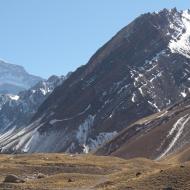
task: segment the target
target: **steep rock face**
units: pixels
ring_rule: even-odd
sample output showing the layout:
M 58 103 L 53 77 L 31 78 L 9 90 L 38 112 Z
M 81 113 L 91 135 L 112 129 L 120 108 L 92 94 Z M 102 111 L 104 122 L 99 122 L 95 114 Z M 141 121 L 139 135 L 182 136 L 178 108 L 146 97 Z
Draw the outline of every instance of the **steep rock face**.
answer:
M 190 131 L 190 98 L 186 98 L 186 99 L 178 103 L 173 106 L 158 113 L 147 117 L 140 120 L 136 122 L 121 132 L 114 138 L 109 142 L 104 145 L 96 151 L 96 155 L 110 155 L 122 157 L 127 159 L 137 157 L 144 157 L 152 159 L 161 159 L 170 154 L 178 152 L 184 149 L 190 145 L 190 139 L 189 141 Z
M 65 78 L 66 77 L 62 77 L 52 76 L 47 80 L 43 80 L 38 83 L 33 87 L 28 90 L 20 92 L 18 95 L 1 95 L 1 101 L 2 99 L 0 114 L 0 131 L 1 133 L 14 129 L 23 128 L 30 121 L 32 117 L 36 112 L 38 108 L 54 89 L 56 86 L 61 85 Z
M 98 51 L 90 60 L 88 64 L 79 68 L 60 86 L 48 97 L 39 109 L 28 127 L 16 133 L 11 133 L 11 138 L 4 142 L 0 143 L 3 152 L 20 152 L 24 151 L 29 152 L 87 152 L 95 149 L 111 139 L 123 129 L 126 128 L 139 119 L 162 110 L 189 95 L 190 81 L 190 63 L 188 47 L 189 47 L 189 35 L 188 31 L 190 26 L 189 11 L 178 12 L 176 9 L 168 10 L 165 9 L 158 13 L 146 14 L 142 15 L 122 30 Z M 185 42 L 185 46 L 181 41 Z
M 0 94 L 0 110 L 1 110 L 4 104 L 12 98 L 16 97 L 15 98 L 17 97 L 15 96 L 11 95 L 13 96 L 5 94 Z
M 7 63 L 3 61 L 0 61 L 0 94 L 16 94 L 19 92 L 30 88 L 40 81 L 42 80 L 42 78 L 28 74 L 22 66 L 15 65 Z

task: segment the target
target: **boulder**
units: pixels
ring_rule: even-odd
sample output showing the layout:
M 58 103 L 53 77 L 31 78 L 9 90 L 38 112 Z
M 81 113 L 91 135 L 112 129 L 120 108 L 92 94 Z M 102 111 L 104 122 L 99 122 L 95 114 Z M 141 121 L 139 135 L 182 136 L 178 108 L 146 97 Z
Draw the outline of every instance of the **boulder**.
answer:
M 6 176 L 4 180 L 4 183 L 23 183 L 26 181 L 17 176 L 13 174 L 10 174 Z
M 46 177 L 46 175 L 41 173 L 38 173 L 37 176 L 38 179 L 41 179 Z
M 70 178 L 69 177 L 68 182 L 74 182 L 74 180 Z
M 136 177 L 139 177 L 141 174 L 141 172 L 137 172 L 136 175 Z

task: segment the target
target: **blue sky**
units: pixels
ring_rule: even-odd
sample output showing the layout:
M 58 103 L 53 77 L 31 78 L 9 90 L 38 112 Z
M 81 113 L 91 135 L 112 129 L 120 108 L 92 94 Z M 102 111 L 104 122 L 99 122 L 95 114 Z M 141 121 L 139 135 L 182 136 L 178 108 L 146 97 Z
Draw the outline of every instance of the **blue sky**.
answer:
M 87 63 L 89 59 L 95 52 L 99 48 L 106 42 L 116 33 L 139 15 L 146 12 L 158 11 L 164 8 L 171 8 L 176 7 L 179 9 L 186 9 L 190 8 L 190 4 L 189 0 L 0 0 L 0 58 L 14 64 L 23 65 L 26 69 L 29 72 L 46 78 L 52 74 L 63 75 L 69 71 L 73 71 L 79 66 Z

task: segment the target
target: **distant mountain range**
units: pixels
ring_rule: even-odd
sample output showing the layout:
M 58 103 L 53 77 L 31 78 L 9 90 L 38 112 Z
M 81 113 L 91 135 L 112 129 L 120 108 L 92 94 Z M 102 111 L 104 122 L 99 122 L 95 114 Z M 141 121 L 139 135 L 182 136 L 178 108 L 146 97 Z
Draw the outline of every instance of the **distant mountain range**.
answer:
M 62 83 L 65 79 L 65 77 L 61 76 L 63 77 L 52 76 L 47 80 L 43 80 L 37 83 L 36 85 L 29 89 L 21 92 L 16 95 L 0 95 L 0 103 L 1 107 L 0 112 L 0 132 L 3 133 L 9 130 L 10 129 L 11 130 L 20 128 L 24 128 L 30 121 L 33 116 L 36 112 L 39 107 L 48 96 L 49 96 L 56 86 L 61 85 Z
M 165 9 L 157 13 L 148 13 L 140 16 L 127 26 L 120 31 L 108 42 L 95 53 L 86 65 L 80 67 L 74 72 L 46 98 L 37 110 L 30 121 L 21 128 L 14 130 L 10 129 L 0 137 L 0 143 L 1 151 L 6 153 L 19 152 L 56 152 L 85 153 L 93 151 L 101 155 L 114 155 L 129 158 L 136 156 L 142 156 L 157 159 L 161 158 L 177 150 L 190 143 L 188 133 L 189 116 L 188 112 L 189 106 L 189 102 L 188 97 L 190 93 L 190 11 L 178 11 L 174 9 L 169 10 Z
M 0 61 L 0 94 L 16 94 L 21 91 L 24 90 L 28 89 L 35 85 L 37 83 L 42 80 L 42 79 L 43 78 L 28 74 L 22 66 L 14 65 L 9 63 L 3 62 L 5 61 Z

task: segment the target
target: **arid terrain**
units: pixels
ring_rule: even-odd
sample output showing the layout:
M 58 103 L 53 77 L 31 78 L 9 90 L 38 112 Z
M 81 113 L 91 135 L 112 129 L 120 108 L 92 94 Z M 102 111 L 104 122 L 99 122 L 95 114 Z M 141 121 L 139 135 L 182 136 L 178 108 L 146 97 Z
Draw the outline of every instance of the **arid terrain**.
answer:
M 90 40 L 85 46 L 85 41 L 80 39 L 83 36 L 90 36 L 89 26 L 86 24 L 84 33 L 80 34 L 78 29 L 81 29 L 79 9 L 84 6 L 76 6 L 77 17 L 70 16 L 75 12 L 68 9 L 69 17 L 74 17 L 74 22 L 65 22 L 64 28 L 70 29 L 72 25 L 76 28 L 67 36 L 63 31 L 61 38 L 65 36 L 70 40 L 66 47 L 77 47 L 77 53 L 72 50 L 69 60 L 65 60 L 65 54 L 61 55 L 64 59 L 61 65 L 57 68 L 60 74 L 65 74 L 65 76 L 57 76 L 53 75 L 47 79 L 29 74 L 22 66 L 10 64 L 5 61 L 0 60 L 0 190 L 149 190 L 190 190 L 190 10 L 165 9 L 155 12 L 141 13 L 138 17 L 118 31 L 114 36 L 95 52 L 91 58 L 73 71 L 68 73 L 62 72 L 65 64 L 72 65 L 72 57 L 81 62 L 77 55 L 82 55 L 80 50 L 88 50 L 92 47 Z M 43 75 L 49 70 L 53 72 L 45 61 L 42 70 Z M 90 17 L 93 13 L 83 9 L 91 23 L 96 24 Z M 93 35 L 90 39 L 100 38 L 101 34 L 93 31 Z M 55 48 L 48 36 L 47 47 Z M 21 28 L 25 33 L 24 27 L 13 27 L 6 35 L 17 28 Z M 55 67 L 57 56 L 50 63 Z M 107 12 L 112 1 L 110 1 L 105 6 Z M 48 14 L 52 13 L 52 7 L 48 5 Z M 6 12 L 10 14 L 13 10 L 9 8 Z M 30 51 L 31 56 L 35 58 L 35 53 Z M 41 40 L 33 47 L 39 47 L 45 52 L 38 44 Z M 102 2 L 98 6 L 98 15 Z M 25 51 L 21 51 L 21 56 L 25 55 Z M 78 48 L 84 43 L 85 48 Z M 114 5 L 114 16 L 117 10 Z M 41 31 L 41 27 L 33 27 Z M 27 47 L 32 45 L 27 41 Z M 13 43 L 11 34 L 11 48 Z M 62 51 L 67 53 L 70 49 Z M 20 45 L 23 40 L 18 40 Z M 81 40 L 78 44 L 77 38 Z M 3 32 L 5 27 L 1 27 Z M 107 33 L 98 26 L 102 31 Z M 26 9 L 22 8 L 26 13 Z
M 130 160 L 126 160 L 114 157 L 105 157 L 89 155 L 77 155 L 55 154 L 45 154 L 23 155 L 0 155 L 0 189 L 5 190 L 11 189 L 16 190 L 26 189 L 27 190 L 46 190 L 44 189 L 53 190 L 88 190 L 92 189 L 103 190 L 133 190 L 168 189 L 182 190 L 183 189 L 190 189 L 190 185 L 189 181 L 190 177 L 190 162 L 188 162 L 189 149 L 184 151 L 184 152 L 170 157 L 165 160 L 159 161 L 152 161 L 147 159 L 139 158 Z M 26 182 L 21 183 L 10 183 L 4 182 L 5 177 L 10 174 L 14 174 Z

